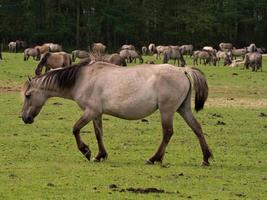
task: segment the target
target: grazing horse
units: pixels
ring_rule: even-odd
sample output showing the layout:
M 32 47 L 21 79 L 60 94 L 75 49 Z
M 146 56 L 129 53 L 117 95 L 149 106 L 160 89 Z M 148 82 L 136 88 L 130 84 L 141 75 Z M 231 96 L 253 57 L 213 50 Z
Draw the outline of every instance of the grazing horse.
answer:
M 183 45 L 179 47 L 180 50 L 183 55 L 190 55 L 190 58 L 192 56 L 193 52 L 193 45 Z
M 169 63 L 167 62 L 171 59 L 174 60 L 174 66 L 176 62 L 176 59 L 179 67 L 180 63 L 179 61 L 181 61 L 181 66 L 184 67 L 185 65 L 186 64 L 182 54 L 178 46 L 169 46 L 169 48 L 163 52 L 163 63 Z
M 156 53 L 157 51 L 156 59 L 160 59 L 161 54 L 163 54 L 165 50 L 166 51 L 171 47 L 169 46 L 164 46 L 160 45 L 156 47 Z
M 201 60 L 203 60 L 204 65 L 209 64 L 209 65 L 213 64 L 215 67 L 217 62 L 216 54 L 213 52 L 205 50 L 201 50 L 203 51 L 196 51 L 193 53 L 193 57 L 194 61 L 193 60 L 194 65 L 198 65 L 198 59 L 200 60 L 200 64 L 201 64 Z
M 130 55 L 130 62 L 134 61 L 136 64 L 136 59 L 139 59 L 139 63 L 143 63 L 143 59 L 141 54 L 134 50 L 128 50 L 128 51 Z
M 83 61 L 82 62 L 86 62 L 87 61 L 88 63 L 92 62 L 101 61 L 110 63 L 120 66 L 127 66 L 125 59 L 124 59 L 119 55 L 121 54 L 115 53 L 112 54 L 106 54 L 102 56 L 98 56 L 91 54 L 90 55 L 86 61 L 86 58 L 81 60 Z M 81 63 L 81 61 L 79 62 Z
M 41 75 L 43 67 L 45 66 L 45 72 L 49 71 L 51 69 L 61 68 L 68 67 L 72 64 L 71 57 L 68 53 L 63 52 L 59 52 L 53 53 L 49 52 L 45 54 L 44 54 L 36 68 L 35 73 L 37 76 Z
M 44 44 L 40 46 L 40 45 L 35 46 L 34 48 L 38 49 L 36 48 L 38 48 L 41 54 L 44 54 L 50 51 L 49 45 Z
M 24 50 L 24 61 L 27 61 L 28 60 L 30 56 L 32 56 L 34 60 L 40 60 L 41 54 L 39 48 L 28 48 Z
M 252 69 L 252 71 L 256 71 L 256 73 L 258 69 L 261 69 L 262 72 L 262 55 L 260 53 L 256 52 L 251 52 L 253 53 L 248 53 L 245 55 L 245 59 L 244 66 L 245 67 L 248 69 L 250 66 Z
M 2 52 L 0 50 L 0 60 L 3 60 L 2 56 Z
M 125 59 L 124 59 L 117 53 L 115 53 L 110 55 L 104 56 L 103 62 L 104 61 L 120 66 L 127 66 Z
M 62 46 L 58 44 L 52 43 L 46 43 L 43 45 L 49 46 L 49 51 L 52 52 L 61 52 L 62 50 Z
M 119 67 L 115 65 L 103 62 L 96 62 L 92 64 L 78 65 L 49 72 L 26 82 L 22 91 L 24 95 L 24 104 L 22 110 L 22 119 L 26 124 L 30 124 L 34 122 L 34 118 L 38 115 L 48 98 L 55 96 L 74 100 L 84 112 L 80 119 L 76 122 L 73 128 L 73 132 L 78 148 L 85 157 L 90 161 L 91 155 L 90 148 L 82 140 L 80 134 L 80 130 L 91 121 L 93 121 L 99 151 L 94 161 L 99 161 L 107 158 L 107 152 L 104 146 L 102 124 L 102 114 L 108 114 L 120 118 L 130 120 L 136 120 L 141 119 L 150 115 L 159 109 L 163 133 L 163 137 L 160 146 L 156 152 L 147 162 L 147 164 L 153 164 L 156 162 L 162 162 L 166 148 L 173 134 L 173 119 L 175 113 L 179 113 L 194 132 L 198 138 L 203 155 L 203 165 L 209 165 L 209 159 L 212 155 L 206 141 L 200 125 L 192 114 L 191 105 L 191 95 L 193 87 L 195 88 L 195 110 L 198 111 L 202 109 L 208 96 L 208 88 L 206 80 L 202 72 L 195 68 L 179 68 L 168 64 L 152 65 L 147 64 L 129 68 Z
M 230 51 L 229 51 L 231 58 L 232 59 L 236 59 L 238 57 L 242 57 L 244 59 L 246 52 L 247 54 L 247 49 L 246 48 L 243 48 L 239 49 L 233 49 Z
M 11 52 L 15 53 L 17 50 L 16 51 L 17 47 L 17 46 L 16 42 L 11 42 L 8 44 L 9 52 Z
M 131 45 L 126 44 L 124 45 L 122 45 L 121 50 L 135 50 L 135 47 L 134 46 L 130 44 Z
M 72 51 L 72 62 L 75 62 L 76 58 L 83 59 L 90 57 L 90 56 L 89 52 L 82 50 L 76 50 Z

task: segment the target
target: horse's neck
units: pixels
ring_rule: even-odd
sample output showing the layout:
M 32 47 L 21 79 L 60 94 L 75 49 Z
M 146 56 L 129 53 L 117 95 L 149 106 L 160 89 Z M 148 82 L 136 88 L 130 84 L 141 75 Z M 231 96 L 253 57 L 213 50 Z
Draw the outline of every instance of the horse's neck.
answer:
M 63 89 L 65 90 L 63 90 L 58 87 L 52 85 L 54 84 L 51 84 L 49 88 L 49 86 L 42 86 L 44 85 L 40 83 L 42 83 L 42 79 L 38 79 L 40 80 L 36 80 L 35 85 L 35 87 L 45 93 L 49 98 L 52 97 L 59 97 L 67 99 L 73 99 L 72 96 L 72 90 Z

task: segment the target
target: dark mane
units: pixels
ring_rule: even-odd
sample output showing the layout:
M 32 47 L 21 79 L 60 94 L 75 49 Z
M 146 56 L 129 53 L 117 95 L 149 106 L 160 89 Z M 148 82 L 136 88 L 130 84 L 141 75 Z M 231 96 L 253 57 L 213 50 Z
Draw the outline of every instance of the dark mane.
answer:
M 55 70 L 48 72 L 40 77 L 41 78 L 42 78 L 41 84 L 45 89 L 53 87 L 57 87 L 60 89 L 69 89 L 73 87 L 79 75 L 81 68 L 88 65 L 88 62 L 84 62 L 84 63 L 75 64 L 69 67 L 63 68 L 64 69 Z

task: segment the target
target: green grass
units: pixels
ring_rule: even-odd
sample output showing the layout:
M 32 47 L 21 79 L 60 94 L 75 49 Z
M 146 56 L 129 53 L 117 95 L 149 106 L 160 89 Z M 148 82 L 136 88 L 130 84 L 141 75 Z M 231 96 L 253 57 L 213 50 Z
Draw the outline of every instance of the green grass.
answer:
M 19 117 L 22 102 L 19 91 L 6 92 L 5 87 L 17 88 L 25 81 L 28 75 L 32 75 L 37 62 L 33 61 L 24 62 L 21 54 L 13 54 L 3 53 L 4 61 L 0 61 L 0 86 L 1 90 L 0 107 L 1 111 L 0 120 L 0 199 L 190 199 L 267 199 L 267 117 L 261 117 L 261 113 L 267 114 L 267 107 L 233 106 L 232 107 L 207 105 L 204 110 L 195 115 L 201 124 L 209 144 L 213 151 L 215 157 L 209 168 L 200 166 L 202 158 L 200 149 L 197 139 L 178 114 L 174 121 L 174 129 L 175 133 L 168 146 L 163 165 L 148 166 L 143 162 L 154 153 L 161 140 L 161 132 L 160 121 L 158 112 L 146 118 L 149 122 L 133 121 L 127 121 L 109 116 L 104 116 L 104 139 L 109 155 L 109 159 L 102 163 L 87 162 L 76 148 L 75 140 L 72 134 L 72 126 L 80 116 L 81 112 L 75 102 L 56 98 L 50 99 L 32 125 L 25 125 Z M 267 74 L 267 60 L 264 60 L 263 72 L 254 73 L 250 71 L 223 67 L 199 66 L 205 72 L 210 88 L 210 99 L 231 98 L 253 101 L 266 100 L 267 94 L 266 82 Z M 92 125 L 90 124 L 83 129 L 82 136 L 91 149 L 94 157 L 98 151 Z M 137 194 L 120 190 L 130 188 L 144 188 L 153 187 L 165 190 L 165 193 Z M 117 185 L 117 189 L 108 188 L 112 184 Z M 219 126 L 218 121 L 226 123 Z M 57 101 L 61 105 L 54 105 Z

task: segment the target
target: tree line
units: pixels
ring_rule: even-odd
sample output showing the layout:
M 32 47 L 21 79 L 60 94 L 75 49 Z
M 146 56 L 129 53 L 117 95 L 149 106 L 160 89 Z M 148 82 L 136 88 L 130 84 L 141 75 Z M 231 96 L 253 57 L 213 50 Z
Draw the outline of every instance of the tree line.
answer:
M 241 1 L 229 0 L 128 0 L 21 0 L 0 0 L 0 36 L 1 42 L 5 44 L 16 39 L 25 40 L 32 45 L 47 42 L 56 42 L 61 44 L 65 47 L 87 48 L 88 45 L 94 42 L 101 42 L 107 45 L 109 50 L 116 50 L 123 44 L 133 44 L 139 47 L 147 45 L 151 42 L 164 45 L 171 44 L 193 44 L 197 49 L 208 44 L 217 48 L 220 42 L 231 42 L 238 47 L 242 47 L 254 42 L 259 46 L 267 47 L 267 1 L 259 0 L 243 0 Z

